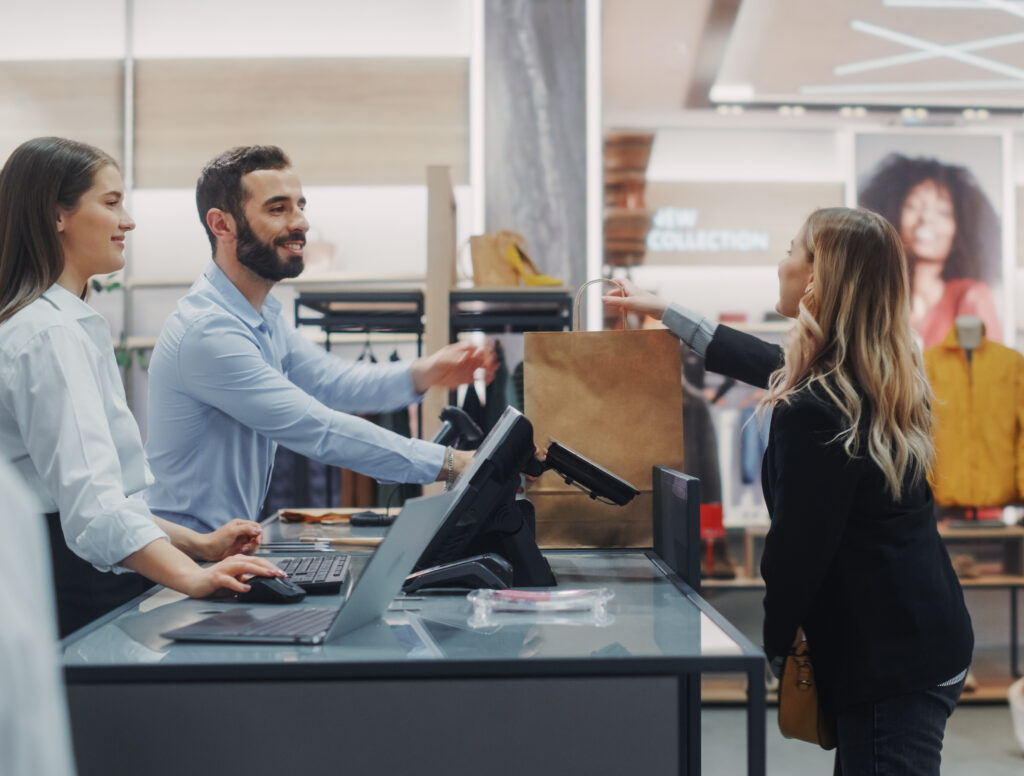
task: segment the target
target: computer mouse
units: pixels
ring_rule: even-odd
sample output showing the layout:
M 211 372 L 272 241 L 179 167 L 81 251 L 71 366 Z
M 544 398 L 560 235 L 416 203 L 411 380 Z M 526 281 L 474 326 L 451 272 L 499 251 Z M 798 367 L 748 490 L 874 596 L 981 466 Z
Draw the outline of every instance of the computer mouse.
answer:
M 306 595 L 306 591 L 296 584 L 284 578 L 260 576 L 255 576 L 245 581 L 251 586 L 249 591 L 238 594 L 237 600 L 241 602 L 289 603 L 300 602 Z

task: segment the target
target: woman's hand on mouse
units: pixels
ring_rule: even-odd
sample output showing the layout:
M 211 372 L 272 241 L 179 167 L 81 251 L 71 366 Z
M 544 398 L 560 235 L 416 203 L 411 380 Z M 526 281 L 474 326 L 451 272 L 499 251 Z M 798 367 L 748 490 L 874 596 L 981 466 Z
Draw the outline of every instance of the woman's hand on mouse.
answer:
M 239 577 L 262 576 L 286 577 L 285 572 L 267 560 L 244 555 L 234 555 L 208 567 L 199 567 L 182 588 L 182 592 L 186 592 L 191 598 L 203 598 L 225 590 L 239 593 L 248 591 L 251 587 Z
M 668 305 L 666 301 L 651 293 L 637 288 L 629 279 L 615 279 L 623 285 L 622 289 L 617 288 L 602 297 L 602 301 L 614 309 L 622 309 L 642 315 L 648 315 L 660 320 Z

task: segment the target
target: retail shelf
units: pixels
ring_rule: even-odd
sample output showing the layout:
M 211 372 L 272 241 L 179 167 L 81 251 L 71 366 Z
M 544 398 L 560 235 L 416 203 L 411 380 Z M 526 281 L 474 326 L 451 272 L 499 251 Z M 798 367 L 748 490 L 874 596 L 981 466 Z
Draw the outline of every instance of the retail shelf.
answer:
M 724 705 L 743 704 L 747 703 L 746 680 L 741 678 L 716 677 L 712 678 L 701 678 L 701 704 L 720 704 Z M 1014 680 L 1006 677 L 978 678 L 976 688 L 972 690 L 965 690 L 960 697 L 960 704 L 1007 702 L 1007 690 Z M 778 702 L 777 690 L 769 690 L 766 694 L 766 701 L 769 706 L 777 706 Z
M 960 579 L 961 586 L 965 588 L 990 588 L 994 589 L 1009 588 L 1024 588 L 1024 575 L 985 575 L 975 578 Z M 708 578 L 702 579 L 701 584 L 702 589 L 717 589 L 752 590 L 765 588 L 763 578 L 740 575 L 733 579 L 714 579 Z
M 482 331 L 488 333 L 521 333 L 529 331 L 558 331 L 571 328 L 572 300 L 571 290 L 563 287 L 546 288 L 489 288 L 455 289 L 450 292 L 450 329 L 452 338 L 464 331 Z
M 295 326 L 312 326 L 320 328 L 327 336 L 327 345 L 329 349 L 331 335 L 341 332 L 383 332 L 413 334 L 417 339 L 417 352 L 421 353 L 424 328 L 424 296 L 421 290 L 368 290 L 341 292 L 301 292 L 294 302 Z
M 410 286 L 424 286 L 426 281 L 424 277 L 417 275 L 385 277 L 360 273 L 334 273 L 306 274 L 280 281 L 281 286 L 312 287 L 334 285 L 372 285 L 378 287 L 397 285 Z M 196 281 L 196 276 L 190 276 L 134 277 L 126 279 L 125 284 L 129 289 L 145 289 L 190 287 Z

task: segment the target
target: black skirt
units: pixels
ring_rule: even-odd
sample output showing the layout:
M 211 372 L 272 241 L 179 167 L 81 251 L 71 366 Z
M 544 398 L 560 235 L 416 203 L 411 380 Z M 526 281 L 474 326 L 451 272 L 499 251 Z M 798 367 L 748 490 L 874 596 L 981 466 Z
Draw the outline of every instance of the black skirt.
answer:
M 101 572 L 70 550 L 64 537 L 58 512 L 45 515 L 49 535 L 58 621 L 59 636 L 62 638 L 139 595 L 152 587 L 154 583 L 136 573 L 116 574 L 112 572 Z

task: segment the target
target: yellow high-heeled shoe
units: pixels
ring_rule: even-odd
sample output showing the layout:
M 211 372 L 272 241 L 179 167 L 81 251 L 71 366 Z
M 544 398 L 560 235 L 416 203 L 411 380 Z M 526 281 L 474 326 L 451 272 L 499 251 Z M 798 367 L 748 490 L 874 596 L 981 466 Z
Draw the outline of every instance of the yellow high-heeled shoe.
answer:
M 508 245 L 505 252 L 505 259 L 527 286 L 560 286 L 564 283 L 556 278 L 541 273 L 525 253 L 520 246 L 513 242 Z

